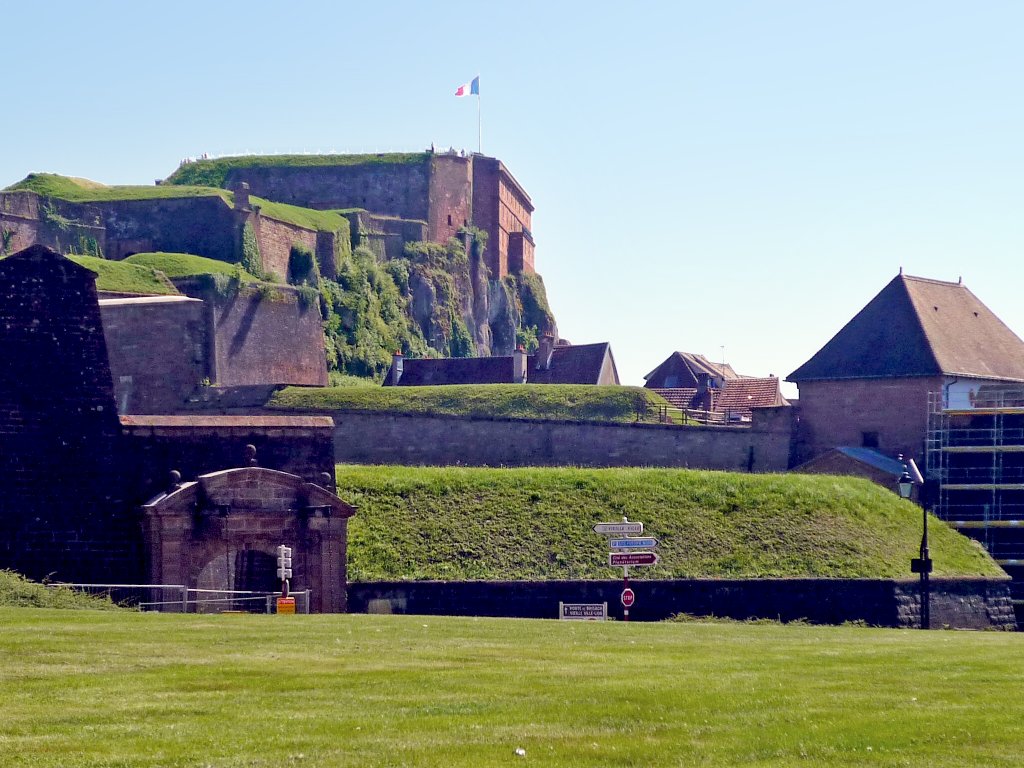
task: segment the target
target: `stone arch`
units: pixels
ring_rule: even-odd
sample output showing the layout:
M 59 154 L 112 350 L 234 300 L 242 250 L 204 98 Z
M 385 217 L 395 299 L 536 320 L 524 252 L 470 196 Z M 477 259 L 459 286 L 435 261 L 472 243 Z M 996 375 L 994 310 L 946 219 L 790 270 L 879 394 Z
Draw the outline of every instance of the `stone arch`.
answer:
M 194 588 L 245 589 L 240 583 L 266 582 L 267 557 L 273 559 L 277 545 L 285 544 L 293 548 L 293 590 L 311 589 L 311 609 L 324 612 L 340 612 L 346 609 L 346 571 L 347 521 L 356 510 L 329 491 L 292 474 L 256 467 L 247 467 L 205 474 L 191 482 L 180 483 L 155 497 L 142 507 L 149 576 L 152 583 L 181 584 Z

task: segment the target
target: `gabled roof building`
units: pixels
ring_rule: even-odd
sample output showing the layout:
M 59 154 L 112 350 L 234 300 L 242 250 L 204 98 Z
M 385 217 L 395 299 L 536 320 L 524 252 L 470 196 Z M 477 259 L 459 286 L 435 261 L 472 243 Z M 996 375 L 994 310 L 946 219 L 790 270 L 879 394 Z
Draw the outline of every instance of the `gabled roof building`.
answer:
M 384 382 L 384 386 L 432 386 L 436 385 L 512 383 L 618 385 L 619 378 L 610 346 L 607 342 L 581 345 L 555 345 L 552 338 L 546 336 L 536 354 L 529 355 L 519 350 L 511 356 L 479 357 L 465 358 L 407 359 L 395 354 L 392 365 Z
M 799 464 L 837 446 L 858 446 L 875 449 L 891 457 L 901 453 L 923 465 L 929 393 L 938 393 L 947 398 L 996 383 L 1024 382 L 1024 342 L 962 284 L 909 276 L 900 273 L 824 346 L 787 378 L 799 386 L 800 426 L 795 458 Z

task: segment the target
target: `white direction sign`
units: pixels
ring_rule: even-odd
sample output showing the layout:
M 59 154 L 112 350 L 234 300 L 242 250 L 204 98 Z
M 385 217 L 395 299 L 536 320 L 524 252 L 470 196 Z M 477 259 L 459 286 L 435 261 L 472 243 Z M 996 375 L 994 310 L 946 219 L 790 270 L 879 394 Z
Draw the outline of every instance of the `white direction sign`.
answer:
M 658 547 L 658 539 L 651 537 L 632 537 L 621 539 L 611 539 L 608 546 L 613 549 L 623 550 L 638 549 L 652 549 Z
M 593 526 L 594 533 L 608 535 L 622 535 L 639 534 L 643 532 L 643 522 L 618 522 L 616 523 L 599 523 Z

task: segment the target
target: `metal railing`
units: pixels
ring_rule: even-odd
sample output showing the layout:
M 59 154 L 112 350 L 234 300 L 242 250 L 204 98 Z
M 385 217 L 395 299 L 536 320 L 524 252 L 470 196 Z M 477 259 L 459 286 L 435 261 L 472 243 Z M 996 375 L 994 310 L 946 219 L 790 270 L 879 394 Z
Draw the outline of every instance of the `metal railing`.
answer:
M 636 423 L 654 423 L 680 426 L 699 425 L 742 426 L 750 427 L 752 418 L 747 413 L 735 411 L 712 411 L 693 409 L 685 409 L 680 407 L 648 403 L 636 409 Z
M 280 593 L 247 590 L 207 589 L 190 588 L 185 585 L 171 584 L 124 584 L 55 582 L 47 585 L 52 588 L 67 588 L 107 597 L 116 604 L 148 611 L 196 613 L 235 612 L 261 613 L 270 614 L 276 612 L 276 600 Z M 296 600 L 297 612 L 306 614 L 310 612 L 311 589 L 290 592 Z

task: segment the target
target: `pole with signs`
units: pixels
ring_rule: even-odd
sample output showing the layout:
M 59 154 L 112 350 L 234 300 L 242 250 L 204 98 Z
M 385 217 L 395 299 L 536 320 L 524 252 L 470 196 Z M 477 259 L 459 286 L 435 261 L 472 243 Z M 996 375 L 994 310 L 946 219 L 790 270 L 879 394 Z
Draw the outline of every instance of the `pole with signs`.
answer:
M 629 585 L 629 568 L 637 566 L 651 566 L 658 563 L 658 555 L 652 551 L 636 551 L 642 549 L 651 550 L 658 546 L 658 539 L 651 537 L 639 537 L 635 535 L 643 533 L 643 523 L 630 521 L 624 516 L 621 523 L 599 523 L 593 526 L 593 532 L 611 537 L 626 537 L 624 538 L 610 538 L 608 544 L 611 551 L 609 555 L 609 566 L 623 568 L 623 588 L 620 598 L 623 609 L 623 621 L 629 621 L 630 608 L 635 604 L 635 593 Z

